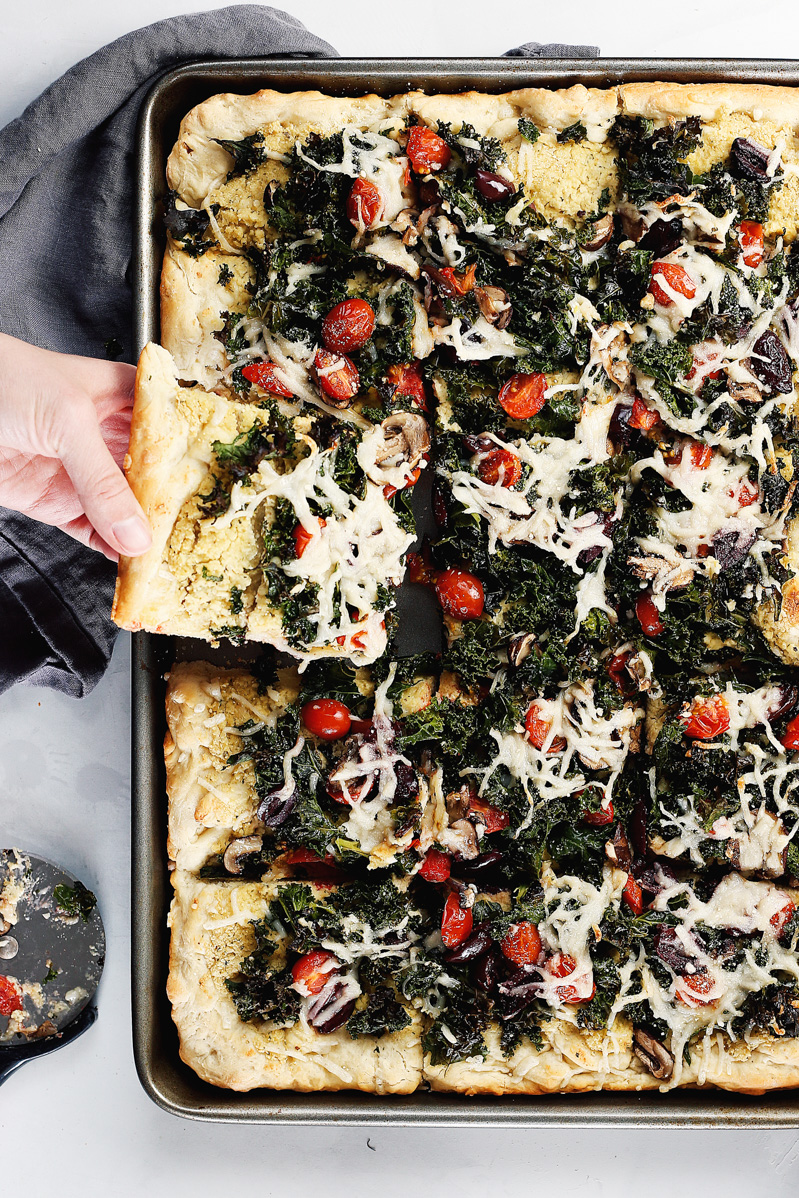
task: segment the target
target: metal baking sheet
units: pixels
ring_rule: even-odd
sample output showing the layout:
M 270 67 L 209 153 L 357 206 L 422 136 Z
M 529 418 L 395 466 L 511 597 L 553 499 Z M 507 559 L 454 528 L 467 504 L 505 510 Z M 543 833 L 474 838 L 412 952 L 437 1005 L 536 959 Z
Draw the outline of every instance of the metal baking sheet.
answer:
M 799 1091 L 782 1091 L 761 1097 L 729 1094 L 718 1090 L 472 1098 L 421 1091 L 409 1096 L 376 1096 L 350 1092 L 305 1094 L 264 1089 L 241 1094 L 206 1085 L 182 1061 L 165 991 L 169 937 L 166 920 L 171 894 L 166 846 L 166 797 L 162 747 L 165 729 L 163 676 L 175 659 L 206 658 L 225 665 L 246 658 L 246 650 L 212 649 L 203 642 L 138 634 L 134 636 L 132 678 L 132 984 L 134 1053 L 140 1080 L 152 1100 L 171 1113 L 194 1119 L 252 1123 L 363 1124 L 535 1127 L 615 1126 L 638 1127 L 799 1127 Z M 248 93 L 267 86 L 284 90 L 317 89 L 336 95 L 392 94 L 412 89 L 440 92 L 475 90 L 498 92 L 526 86 L 606 86 L 633 81 L 718 82 L 799 85 L 799 61 L 674 59 L 533 60 L 500 58 L 448 60 L 311 60 L 279 58 L 190 63 L 161 77 L 145 101 L 140 118 L 136 253 L 133 268 L 137 348 L 159 337 L 158 289 L 164 241 L 159 215 L 167 154 L 176 140 L 180 119 L 192 106 L 221 91 Z

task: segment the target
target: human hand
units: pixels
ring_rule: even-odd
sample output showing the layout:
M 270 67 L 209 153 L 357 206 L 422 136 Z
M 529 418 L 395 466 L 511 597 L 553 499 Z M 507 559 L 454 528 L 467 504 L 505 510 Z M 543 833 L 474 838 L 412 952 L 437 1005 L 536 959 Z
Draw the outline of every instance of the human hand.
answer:
M 113 560 L 145 553 L 152 541 L 148 523 L 120 468 L 128 446 L 135 373 L 134 366 L 46 351 L 0 333 L 0 505 L 54 526 Z

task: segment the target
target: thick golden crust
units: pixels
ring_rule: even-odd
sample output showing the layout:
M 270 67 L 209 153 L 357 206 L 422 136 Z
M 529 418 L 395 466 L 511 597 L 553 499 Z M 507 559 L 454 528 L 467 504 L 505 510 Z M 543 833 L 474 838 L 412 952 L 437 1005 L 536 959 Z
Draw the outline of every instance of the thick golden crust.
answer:
M 153 540 L 150 550 L 139 558 L 120 558 L 112 616 L 119 626 L 131 630 L 159 625 L 163 611 L 179 610 L 180 602 L 176 579 L 161 567 L 167 544 L 182 506 L 197 490 L 206 474 L 211 458 L 210 440 L 204 445 L 190 438 L 190 426 L 177 409 L 178 387 L 174 364 L 166 351 L 150 343 L 143 350 L 138 364 L 129 451 L 124 464 L 126 476 L 151 525 Z
M 222 343 L 216 335 L 223 327 L 222 311 L 244 312 L 249 298 L 245 285 L 252 273 L 248 261 L 241 256 L 210 250 L 199 257 L 192 257 L 173 245 L 169 245 L 165 253 L 160 286 L 161 310 L 161 343 L 173 357 L 177 373 L 183 380 L 195 380 L 207 389 L 213 389 L 218 383 L 227 361 Z M 233 277 L 226 283 L 220 281 L 220 272 L 225 266 Z
M 192 207 L 201 207 L 210 191 L 223 183 L 231 166 L 231 158 L 215 139 L 237 140 L 273 126 L 284 131 L 287 145 L 313 131 L 327 135 L 350 123 L 383 128 L 393 113 L 401 123 L 400 110 L 393 100 L 372 95 L 355 98 L 334 98 L 315 91 L 287 93 L 264 90 L 251 95 L 221 94 L 213 97 L 191 110 L 181 123 L 178 138 L 167 164 L 168 183 Z
M 224 981 L 236 972 L 239 962 L 255 947 L 249 921 L 261 917 L 275 887 L 261 883 L 204 883 L 177 869 L 173 875 L 175 893 L 170 918 L 172 931 L 168 991 L 179 1036 L 181 1057 L 202 1079 L 219 1086 L 241 1091 L 261 1087 L 310 1091 L 353 1089 L 382 1094 L 413 1092 L 422 1078 L 421 1019 L 412 1013 L 412 1025 L 399 1032 L 379 1038 L 365 1037 L 353 1040 L 345 1028 L 324 1036 L 301 1021 L 286 1030 L 241 1021 Z
M 252 719 L 269 724 L 295 699 L 299 683 L 295 670 L 281 670 L 278 684 L 260 695 L 252 674 L 245 670 L 224 670 L 205 662 L 177 663 L 170 672 L 166 697 L 167 732 L 165 740 L 165 757 L 168 798 L 168 852 L 180 870 L 199 870 L 209 857 L 224 850 L 231 838 L 248 835 L 257 830 L 254 776 L 251 762 L 228 766 L 228 759 L 242 748 L 242 738 L 228 731 Z
M 618 89 L 620 109 L 625 114 L 643 116 L 653 120 L 680 119 L 693 115 L 699 116 L 705 121 L 712 121 L 724 113 L 740 113 L 749 114 L 759 121 L 765 120 L 789 127 L 799 126 L 799 90 L 795 88 L 756 84 L 714 83 L 709 84 L 652 82 L 625 84 Z
M 582 1031 L 566 1020 L 556 1018 L 543 1025 L 544 1048 L 540 1051 L 525 1041 L 509 1059 L 502 1056 L 497 1026 L 488 1028 L 485 1038 L 488 1051 L 485 1060 L 466 1061 L 446 1066 L 433 1066 L 425 1059 L 424 1078 L 435 1091 L 501 1095 L 516 1094 L 576 1093 L 602 1090 L 637 1091 L 668 1087 L 656 1079 L 633 1053 L 631 1025 L 618 1019 L 612 1031 Z M 679 1082 L 680 1087 L 712 1087 L 758 1095 L 771 1089 L 799 1087 L 799 1043 L 791 1039 L 779 1040 L 765 1034 L 752 1040 L 750 1046 L 743 1041 L 731 1043 L 719 1032 L 692 1053 L 692 1061 L 685 1065 Z

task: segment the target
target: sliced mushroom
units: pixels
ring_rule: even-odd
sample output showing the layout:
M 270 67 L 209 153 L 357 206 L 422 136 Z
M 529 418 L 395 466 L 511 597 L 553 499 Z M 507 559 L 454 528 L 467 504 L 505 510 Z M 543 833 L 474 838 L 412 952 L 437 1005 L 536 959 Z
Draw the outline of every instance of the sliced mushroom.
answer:
M 657 582 L 661 590 L 672 590 L 689 585 L 694 576 L 694 570 L 689 562 L 681 558 L 679 562 L 675 561 L 670 561 L 655 555 L 649 555 L 641 557 L 629 557 L 628 565 L 637 577 L 644 580 Z
M 609 341 L 605 340 L 614 326 L 602 325 L 597 328 L 593 336 L 591 349 L 593 353 L 597 344 L 596 352 L 603 367 L 609 378 L 621 388 L 625 388 L 631 377 L 632 369 L 627 359 L 627 353 L 629 342 L 629 337 L 623 329 L 619 328 L 615 336 Z
M 494 286 L 475 286 L 474 291 L 474 296 L 480 311 L 487 322 L 500 330 L 505 329 L 509 323 L 512 315 L 512 307 L 508 294 L 504 289 Z
M 454 853 L 463 860 L 471 860 L 479 856 L 479 846 L 476 828 L 468 819 L 458 819 L 441 833 L 440 840 L 442 847 Z
M 231 841 L 225 851 L 223 860 L 224 866 L 228 873 L 239 876 L 243 870 L 243 862 L 245 857 L 255 854 L 261 850 L 263 841 L 261 835 L 252 835 Z
M 674 1058 L 661 1042 L 657 1040 L 642 1028 L 636 1027 L 633 1033 L 633 1051 L 654 1077 L 660 1080 L 668 1080 L 672 1075 L 674 1063 Z
M 9 921 L 4 918 L 5 917 L 0 916 L 0 935 L 5 935 L 10 929 L 12 925 Z
M 746 403 L 759 404 L 763 398 L 762 392 L 756 383 L 752 382 L 738 382 L 731 379 L 726 386 L 731 399 L 738 403 Z
M 535 636 L 531 633 L 515 634 L 511 639 L 508 646 L 508 656 L 510 664 L 515 667 L 520 666 L 529 656 L 533 650 L 535 645 Z
M 395 467 L 401 464 L 406 464 L 412 469 L 416 467 L 425 453 L 429 451 L 431 442 L 427 422 L 421 414 L 405 411 L 397 411 L 381 422 L 383 444 L 377 449 L 375 459 L 378 466 Z
M 445 804 L 450 821 L 456 821 L 464 818 L 468 810 L 471 800 L 471 792 L 469 786 L 462 786 L 458 791 L 450 792 L 445 799 Z
M 585 243 L 582 248 L 586 251 L 593 252 L 603 247 L 610 239 L 612 235 L 614 226 L 613 218 L 612 214 L 608 213 L 593 224 L 594 233 L 590 240 Z

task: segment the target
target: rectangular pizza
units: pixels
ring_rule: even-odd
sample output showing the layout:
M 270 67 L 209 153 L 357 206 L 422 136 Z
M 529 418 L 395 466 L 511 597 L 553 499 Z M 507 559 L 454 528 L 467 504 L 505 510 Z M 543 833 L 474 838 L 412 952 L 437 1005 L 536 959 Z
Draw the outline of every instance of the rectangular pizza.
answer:
M 654 84 L 343 99 L 312 93 L 213 96 L 186 116 L 168 163 L 161 346 L 147 346 L 139 363 L 128 476 L 154 527 L 150 553 L 121 563 L 114 616 L 123 627 L 266 646 L 258 662 L 232 669 L 184 661 L 168 677 L 166 747 L 170 856 L 175 863 L 169 991 L 184 1058 L 204 1079 L 224 1086 L 513 1094 L 707 1085 L 754 1093 L 799 1083 L 799 538 L 797 367 L 799 351 L 799 94 L 790 87 Z M 442 612 L 443 651 L 400 657 L 395 643 L 397 587 L 407 622 L 426 587 Z

